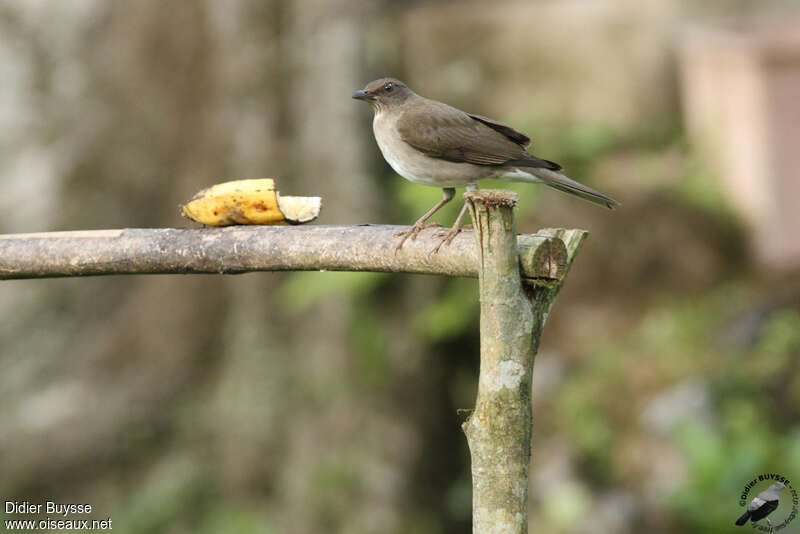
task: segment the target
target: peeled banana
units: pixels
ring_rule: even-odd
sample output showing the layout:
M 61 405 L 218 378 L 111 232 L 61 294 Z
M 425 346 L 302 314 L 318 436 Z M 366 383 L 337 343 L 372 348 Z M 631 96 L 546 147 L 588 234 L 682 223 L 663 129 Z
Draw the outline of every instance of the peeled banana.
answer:
M 317 218 L 321 209 L 321 197 L 312 197 L 280 196 L 276 190 L 274 180 L 265 178 L 230 181 L 214 185 L 195 194 L 189 202 L 182 207 L 183 216 L 209 226 L 299 224 L 311 221 Z

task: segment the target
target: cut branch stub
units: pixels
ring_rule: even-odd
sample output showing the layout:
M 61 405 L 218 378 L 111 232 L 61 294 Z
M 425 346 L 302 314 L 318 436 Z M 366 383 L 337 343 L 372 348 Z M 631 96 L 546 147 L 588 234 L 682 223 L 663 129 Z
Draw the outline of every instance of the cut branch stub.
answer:
M 561 240 L 565 245 L 567 252 L 567 257 L 566 270 L 568 272 L 571 265 L 580 248 L 588 236 L 588 231 L 579 229 L 551 228 L 540 229 L 535 235 L 538 236 L 545 236 Z M 566 271 L 563 275 L 566 276 Z
M 523 278 L 527 280 L 551 280 L 555 282 L 561 281 L 566 273 L 568 256 L 566 244 L 559 238 L 540 235 L 519 235 L 518 240 L 518 248 L 520 256 L 520 262 Z
M 533 285 L 548 289 L 546 299 L 551 303 L 560 290 L 563 282 L 568 273 L 579 250 L 588 236 L 588 231 L 577 229 L 551 228 L 546 228 L 538 231 L 536 236 L 545 236 L 554 239 L 563 244 L 566 250 L 566 260 L 563 267 L 563 271 L 559 271 L 559 276 L 556 283 L 545 279 L 539 279 L 532 282 Z

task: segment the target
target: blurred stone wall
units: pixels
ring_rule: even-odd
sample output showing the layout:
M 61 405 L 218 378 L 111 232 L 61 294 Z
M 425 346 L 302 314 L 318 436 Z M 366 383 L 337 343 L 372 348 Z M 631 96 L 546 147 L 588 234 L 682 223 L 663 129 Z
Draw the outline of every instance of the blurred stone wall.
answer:
M 738 20 L 737 24 L 731 23 L 694 28 L 682 46 L 681 63 L 683 100 L 688 129 L 699 154 L 725 187 L 728 199 L 750 229 L 750 245 L 756 257 L 763 265 L 780 272 L 800 267 L 800 241 L 796 232 L 800 225 L 800 154 L 796 147 L 800 134 L 800 17 L 781 20 Z

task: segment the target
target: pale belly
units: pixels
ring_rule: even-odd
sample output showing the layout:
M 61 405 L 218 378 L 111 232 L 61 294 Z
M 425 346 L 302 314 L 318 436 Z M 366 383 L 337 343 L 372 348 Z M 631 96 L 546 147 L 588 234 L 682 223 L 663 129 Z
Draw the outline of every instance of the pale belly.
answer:
M 410 181 L 423 185 L 435 187 L 462 187 L 475 184 L 480 179 L 492 177 L 495 173 L 494 169 L 467 163 L 456 163 L 430 157 L 418 151 L 404 142 L 397 135 L 388 135 L 394 126 L 383 114 L 377 113 L 373 121 L 373 129 L 377 143 L 384 158 L 395 172 Z

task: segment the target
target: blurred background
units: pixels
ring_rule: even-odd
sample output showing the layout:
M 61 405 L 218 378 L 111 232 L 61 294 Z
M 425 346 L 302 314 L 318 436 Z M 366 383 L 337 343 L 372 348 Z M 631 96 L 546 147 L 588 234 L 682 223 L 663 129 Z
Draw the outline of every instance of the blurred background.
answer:
M 154 0 L 0 0 L 0 233 L 133 227 L 192 226 L 178 215 L 178 205 L 204 186 L 228 179 L 274 177 L 285 194 L 323 196 L 321 224 L 410 223 L 440 198 L 441 191 L 408 183 L 392 172 L 373 143 L 370 108 L 349 98 L 352 92 L 378 76 L 396 75 L 421 94 L 507 122 L 532 136 L 535 154 L 563 163 L 569 175 L 622 201 L 614 213 L 551 190 L 524 184 L 483 183 L 513 189 L 522 196 L 516 225 L 522 233 L 549 226 L 582 227 L 592 232 L 548 321 L 535 367 L 531 532 L 731 532 L 743 485 L 762 471 L 800 480 L 800 125 L 800 5 L 794 0 L 595 0 L 474 2 L 315 0 L 158 1 Z M 113 518 L 115 530 L 128 533 L 315 532 L 441 534 L 469 532 L 471 500 L 468 454 L 458 409 L 473 407 L 478 359 L 477 281 L 423 276 L 335 273 L 257 273 L 238 276 L 142 276 L 5 282 L 0 287 L 0 493 L 4 500 L 91 503 L 96 519 Z M 461 204 L 455 202 L 436 219 L 449 226 Z

